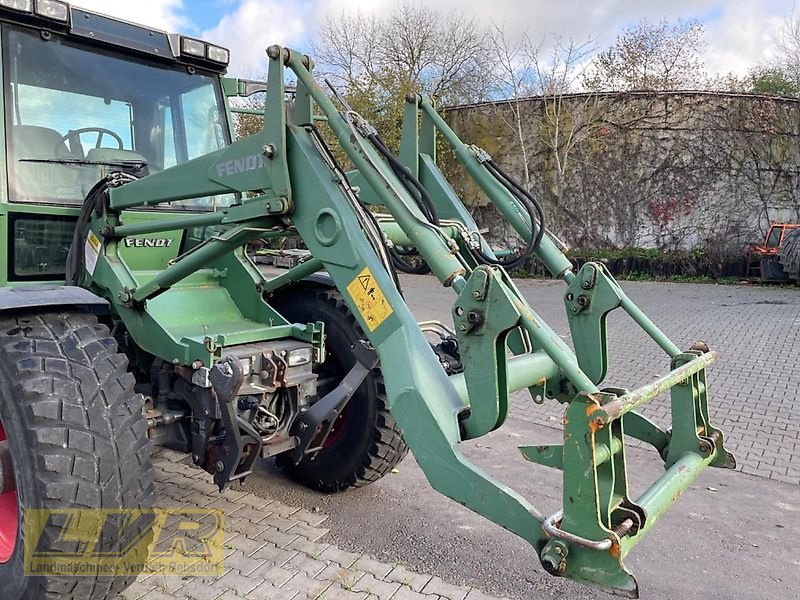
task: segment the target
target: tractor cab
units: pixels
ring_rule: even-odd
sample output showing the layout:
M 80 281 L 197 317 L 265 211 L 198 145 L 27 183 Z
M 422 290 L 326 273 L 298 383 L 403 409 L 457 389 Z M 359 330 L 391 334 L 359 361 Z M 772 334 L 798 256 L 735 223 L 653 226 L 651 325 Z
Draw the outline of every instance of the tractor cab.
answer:
M 5 166 L 0 181 L 0 210 L 8 219 L 3 235 L 8 251 L 0 254 L 0 284 L 63 280 L 65 264 L 80 206 L 93 186 L 111 171 L 122 171 L 139 178 L 188 161 L 228 145 L 231 140 L 231 125 L 221 77 L 230 58 L 227 50 L 202 41 L 126 23 L 51 0 L 17 0 L 0 7 L 0 44 L 2 60 Z M 206 211 L 230 205 L 236 197 L 231 194 L 169 203 L 158 211 Z M 138 219 L 153 218 L 152 210 L 139 212 Z

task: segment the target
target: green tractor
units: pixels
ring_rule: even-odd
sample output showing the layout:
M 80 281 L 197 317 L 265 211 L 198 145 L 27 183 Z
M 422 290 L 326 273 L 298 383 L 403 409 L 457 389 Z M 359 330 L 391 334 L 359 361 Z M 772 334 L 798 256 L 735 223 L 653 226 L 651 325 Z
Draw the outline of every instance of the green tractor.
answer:
M 374 128 L 337 96 L 316 84 L 308 56 L 275 45 L 267 49 L 269 68 L 266 86 L 224 76 L 230 53 L 222 47 L 108 18 L 53 0 L 4 0 L 0 5 L 5 161 L 0 177 L 0 442 L 0 598 L 113 599 L 136 575 L 26 573 L 27 550 L 69 554 L 79 549 L 64 520 L 49 520 L 33 539 L 27 520 L 36 509 L 103 509 L 117 515 L 97 544 L 105 554 L 120 553 L 152 527 L 152 520 L 125 521 L 124 512 L 149 510 L 156 498 L 151 453 L 154 443 L 186 453 L 221 489 L 249 475 L 256 460 L 274 456 L 291 479 L 329 493 L 374 482 L 392 469 L 410 449 L 434 488 L 530 542 L 547 572 L 635 597 L 638 587 L 622 560 L 705 467 L 733 467 L 722 433 L 708 421 L 705 370 L 717 358 L 702 343 L 682 352 L 634 305 L 601 264 L 589 263 L 577 272 L 546 231 L 541 205 L 479 148 L 462 143 L 425 97 L 408 96 L 400 156 L 391 154 Z M 521 446 L 525 459 L 563 471 L 564 508 L 549 516 L 464 458 L 458 444 L 500 428 L 508 413 L 510 392 L 528 389 L 534 402 L 557 401 L 565 405 L 564 444 Z M 666 352 L 670 369 L 664 376 L 633 391 L 600 386 L 607 372 L 606 316 L 620 307 Z M 436 139 L 448 144 L 466 171 L 527 243 L 524 254 L 499 259 L 436 164 Z M 453 299 L 452 324 L 416 322 L 403 298 L 391 256 L 399 248 L 418 253 Z M 507 272 L 533 255 L 563 282 L 574 351 L 550 328 L 521 295 Z M 266 277 L 247 256 L 247 244 L 287 236 L 299 237 L 313 257 L 278 276 Z M 627 491 L 624 435 L 654 446 L 666 472 L 637 498 Z M 234 142 L 229 98 L 248 94 L 266 90 L 263 130 Z M 665 391 L 672 394 L 672 427 L 663 430 L 635 409 Z M 337 144 L 353 168 L 347 172 L 327 144 Z M 284 85 L 289 70 L 297 86 Z

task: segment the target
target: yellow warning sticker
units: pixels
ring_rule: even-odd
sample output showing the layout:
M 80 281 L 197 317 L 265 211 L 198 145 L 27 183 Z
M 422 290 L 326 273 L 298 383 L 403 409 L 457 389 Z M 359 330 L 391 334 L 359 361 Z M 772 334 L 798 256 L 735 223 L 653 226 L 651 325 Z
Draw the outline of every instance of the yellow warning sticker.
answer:
M 374 331 L 384 320 L 392 314 L 393 310 L 368 267 L 367 267 L 347 286 L 347 290 L 370 331 Z
M 84 265 L 90 276 L 94 275 L 100 253 L 101 243 L 98 237 L 90 230 L 88 233 L 84 250 Z

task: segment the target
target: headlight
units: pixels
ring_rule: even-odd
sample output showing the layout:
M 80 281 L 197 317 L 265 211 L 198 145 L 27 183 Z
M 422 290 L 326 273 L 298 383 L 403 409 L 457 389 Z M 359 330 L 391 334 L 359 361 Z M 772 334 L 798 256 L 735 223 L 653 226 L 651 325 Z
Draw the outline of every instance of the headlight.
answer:
M 204 42 L 192 38 L 182 37 L 181 40 L 181 52 L 186 55 L 193 56 L 201 58 L 205 58 L 206 54 L 206 46 Z
M 230 55 L 229 50 L 224 48 L 212 45 L 208 45 L 207 50 L 207 57 L 208 59 L 218 63 L 227 65 L 229 63 Z
M 33 12 L 33 0 L 0 0 L 0 6 L 5 7 L 16 10 L 30 13 Z
M 299 348 L 291 351 L 288 356 L 287 363 L 289 367 L 294 367 L 304 365 L 310 363 L 312 359 L 312 354 L 313 348 L 309 347 Z
M 35 13 L 39 16 L 48 19 L 66 23 L 69 21 L 69 7 L 66 3 L 56 0 L 36 0 Z

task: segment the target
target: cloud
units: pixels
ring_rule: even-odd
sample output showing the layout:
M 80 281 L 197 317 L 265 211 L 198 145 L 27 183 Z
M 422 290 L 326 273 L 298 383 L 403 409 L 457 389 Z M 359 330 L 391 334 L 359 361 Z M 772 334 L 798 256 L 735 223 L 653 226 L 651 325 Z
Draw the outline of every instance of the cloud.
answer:
M 780 7 L 772 6 L 765 2 L 755 2 L 748 0 L 738 0 L 727 4 L 720 18 L 706 27 L 706 38 L 708 46 L 705 58 L 707 70 L 712 73 L 726 74 L 731 71 L 737 75 L 743 75 L 752 67 L 760 63 L 768 62 L 774 57 L 775 41 L 778 37 L 784 22 L 784 14 L 780 12 Z
M 485 22 L 504 26 L 511 34 L 525 31 L 535 38 L 550 40 L 555 36 L 582 42 L 592 38 L 600 49 L 610 45 L 622 30 L 644 18 L 654 21 L 663 19 L 696 18 L 705 23 L 707 47 L 705 58 L 709 72 L 743 74 L 749 67 L 769 59 L 774 47 L 774 36 L 779 31 L 785 16 L 794 10 L 794 0 L 643 0 L 633 3 L 628 0 L 597 0 L 590 4 L 582 0 L 491 0 L 427 0 L 426 5 L 445 14 L 456 10 Z M 199 32 L 192 20 L 210 16 L 191 13 L 210 10 L 211 3 L 222 15 L 217 24 L 200 33 L 202 37 L 232 50 L 232 72 L 246 76 L 261 76 L 266 69 L 265 48 L 274 43 L 298 46 L 304 50 L 314 38 L 320 21 L 327 17 L 335 18 L 343 12 L 358 10 L 379 15 L 406 0 L 219 0 L 196 3 L 178 0 L 75 0 L 73 4 L 113 16 L 170 31 Z
M 311 21 L 308 16 L 314 13 L 315 3 L 310 0 L 288 2 L 284 0 L 244 0 L 237 3 L 233 11 L 225 15 L 216 26 L 203 32 L 201 38 L 231 49 L 231 73 L 248 77 L 262 77 L 266 71 L 268 65 L 264 49 L 273 44 L 292 46 L 304 43 L 313 33 L 311 29 Z
M 184 0 L 70 0 L 71 5 L 87 9 L 91 11 L 170 32 L 174 32 L 184 30 L 190 27 L 190 21 L 184 13 Z
M 731 71 L 741 75 L 750 67 L 770 58 L 774 45 L 774 36 L 780 28 L 786 15 L 793 11 L 795 0 L 641 0 L 635 3 L 628 0 L 600 0 L 590 3 L 580 0 L 491 0 L 429 0 L 426 5 L 441 12 L 460 11 L 467 15 L 474 15 L 484 22 L 503 26 L 511 34 L 525 31 L 535 39 L 551 40 L 555 36 L 580 42 L 593 39 L 600 50 L 608 47 L 622 30 L 645 18 L 655 22 L 665 19 L 697 19 L 705 23 L 707 48 L 705 58 L 709 72 L 726 74 Z M 378 14 L 405 0 L 319 0 L 321 13 L 336 16 L 344 10 L 357 9 Z

